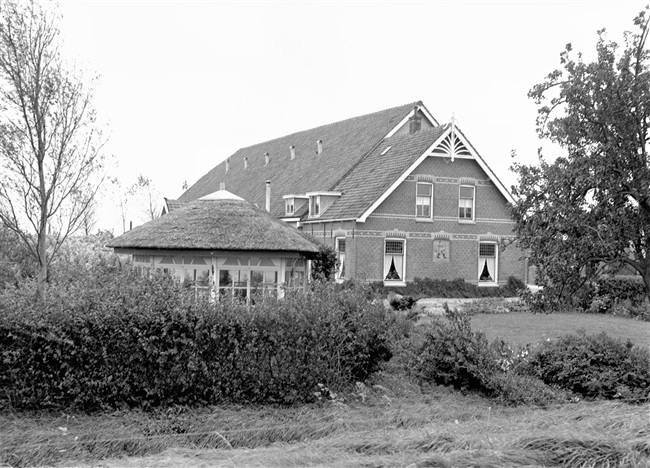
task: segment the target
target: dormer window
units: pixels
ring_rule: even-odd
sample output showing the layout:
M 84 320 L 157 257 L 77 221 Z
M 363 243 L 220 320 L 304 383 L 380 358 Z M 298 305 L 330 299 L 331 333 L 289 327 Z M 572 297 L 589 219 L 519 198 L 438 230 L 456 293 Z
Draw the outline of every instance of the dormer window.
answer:
M 300 194 L 290 194 L 282 196 L 285 202 L 285 217 L 293 216 L 305 206 L 309 199 L 308 195 Z
M 294 214 L 294 199 L 292 198 L 290 199 L 286 199 L 285 202 L 285 213 L 286 215 L 290 215 Z
M 309 217 L 320 217 L 342 194 L 342 192 L 318 191 L 320 192 L 310 192 L 305 195 L 309 197 Z
M 320 216 L 320 213 L 321 199 L 320 195 L 315 195 L 310 197 L 309 217 L 316 217 Z

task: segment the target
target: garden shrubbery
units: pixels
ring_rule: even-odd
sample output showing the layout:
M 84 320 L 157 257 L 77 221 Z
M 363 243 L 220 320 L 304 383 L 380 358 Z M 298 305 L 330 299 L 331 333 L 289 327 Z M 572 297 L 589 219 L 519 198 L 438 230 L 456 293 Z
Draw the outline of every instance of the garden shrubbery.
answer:
M 623 399 L 646 401 L 650 398 L 650 354 L 646 349 L 617 341 L 604 334 L 592 336 L 584 335 L 567 335 L 555 341 L 546 342 L 534 348 L 513 349 L 499 339 L 490 344 L 484 334 L 472 331 L 469 313 L 446 308 L 446 318 L 434 320 L 426 331 L 423 340 L 414 343 L 410 353 L 410 362 L 408 366 L 415 377 L 421 381 L 454 387 L 459 390 L 475 391 L 510 404 L 530 404 L 543 405 L 567 400 L 570 394 L 588 398 Z
M 536 377 L 548 384 L 555 385 L 585 397 L 613 399 L 617 398 L 647 400 L 650 396 L 650 354 L 647 349 L 633 346 L 631 342 L 616 340 L 603 333 L 596 335 L 579 334 L 566 335 L 556 340 L 542 343 L 526 364 L 525 372 Z
M 522 296 L 532 311 L 550 312 L 558 310 L 567 310 L 571 311 L 578 310 L 583 312 L 601 314 L 609 314 L 628 317 L 644 321 L 650 321 L 650 307 L 646 301 L 646 291 L 644 283 L 640 277 L 622 277 L 618 278 L 605 276 L 592 281 L 587 281 L 575 290 L 570 289 L 550 288 L 537 292 L 526 291 Z
M 394 318 L 382 306 L 366 300 L 366 292 L 361 287 L 338 292 L 333 284 L 315 285 L 311 293 L 289 294 L 282 300 L 259 298 L 253 307 L 227 301 L 216 303 L 197 301 L 170 277 L 160 275 L 145 279 L 130 269 L 104 264 L 87 269 L 85 279 L 49 287 L 47 308 L 35 305 L 35 288 L 28 282 L 19 288 L 8 288 L 0 296 L 0 405 L 18 409 L 69 408 L 89 411 L 109 408 L 230 403 L 270 403 L 287 404 L 310 401 L 319 382 L 333 389 L 366 378 L 391 356 L 391 335 Z
M 371 284 L 378 294 L 385 297 L 391 292 L 406 296 L 411 296 L 417 299 L 425 297 L 450 298 L 470 298 L 493 297 L 514 297 L 518 295 L 521 290 L 525 289 L 525 284 L 520 280 L 514 277 L 509 277 L 506 285 L 497 287 L 480 287 L 475 284 L 469 283 L 460 278 L 452 280 L 443 280 L 427 278 L 416 278 L 411 282 L 407 282 L 405 287 L 385 287 L 382 282 L 375 282 Z

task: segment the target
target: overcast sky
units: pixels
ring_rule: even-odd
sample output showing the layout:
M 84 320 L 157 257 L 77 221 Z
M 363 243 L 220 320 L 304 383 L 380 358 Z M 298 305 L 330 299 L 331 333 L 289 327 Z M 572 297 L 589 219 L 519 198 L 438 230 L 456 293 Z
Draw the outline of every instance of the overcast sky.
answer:
M 633 19 L 645 4 L 639 1 L 473 2 L 268 2 L 76 1 L 60 1 L 66 53 L 100 76 L 94 103 L 111 136 L 106 148 L 118 164 L 110 169 L 126 185 L 132 184 L 140 173 L 153 180 L 164 197 L 175 198 L 181 194 L 184 180 L 191 184 L 237 149 L 308 128 L 420 100 L 441 124 L 453 116 L 469 140 L 508 187 L 516 181 L 508 169 L 511 163 L 510 151 L 515 148 L 522 162 L 534 162 L 540 142 L 535 132 L 536 106 L 527 96 L 528 90 L 559 66 L 559 55 L 568 41 L 587 58 L 593 58 L 598 29 L 607 28 L 609 38 L 622 42 L 622 30 L 633 29 Z

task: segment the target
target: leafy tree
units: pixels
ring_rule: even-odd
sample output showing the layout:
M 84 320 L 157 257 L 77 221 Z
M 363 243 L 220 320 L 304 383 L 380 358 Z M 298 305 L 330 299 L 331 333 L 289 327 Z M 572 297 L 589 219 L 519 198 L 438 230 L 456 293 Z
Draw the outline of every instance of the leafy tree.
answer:
M 0 5 L 0 221 L 21 239 L 35 259 L 38 266 L 39 293 L 44 300 L 48 268 L 66 238 L 80 227 L 101 181 L 95 179 L 101 167 L 102 138 L 96 127 L 96 115 L 91 105 L 92 95 L 79 74 L 72 68 L 65 65 L 60 53 L 60 38 L 55 15 L 45 3 L 7 0 Z
M 563 300 L 577 290 L 583 283 L 605 271 L 613 272 L 625 266 L 637 271 L 645 281 L 646 291 L 650 292 L 650 166 L 647 153 L 648 129 L 650 114 L 650 53 L 646 48 L 648 32 L 648 7 L 633 20 L 637 31 L 625 33 L 624 48 L 606 39 L 604 29 L 598 32 L 597 60 L 586 64 L 580 53 L 575 58 L 570 43 L 561 55 L 561 69 L 552 71 L 542 83 L 533 87 L 529 95 L 539 106 L 537 124 L 539 137 L 551 140 L 566 150 L 566 155 L 551 162 L 544 161 L 540 150 L 539 165 L 514 164 L 513 169 L 518 176 L 518 185 L 512 189 L 518 200 L 512 209 L 520 245 L 531 252 L 531 261 L 540 267 L 540 281 L 545 287 L 545 296 Z

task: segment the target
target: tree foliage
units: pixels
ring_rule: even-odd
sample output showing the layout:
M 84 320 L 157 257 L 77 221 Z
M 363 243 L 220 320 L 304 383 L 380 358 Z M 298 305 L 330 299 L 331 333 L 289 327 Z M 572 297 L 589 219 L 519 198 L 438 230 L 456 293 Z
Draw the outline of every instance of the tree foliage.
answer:
M 0 221 L 20 238 L 38 264 L 38 276 L 41 292 L 45 291 L 48 267 L 67 237 L 80 227 L 100 184 L 95 178 L 101 165 L 101 136 L 96 127 L 96 115 L 91 105 L 92 93 L 78 72 L 64 63 L 60 53 L 60 39 L 55 15 L 44 3 L 7 0 L 0 5 Z
M 633 20 L 637 30 L 625 33 L 624 47 L 606 39 L 605 29 L 598 32 L 596 61 L 585 63 L 581 54 L 575 56 L 569 43 L 561 56 L 561 69 L 551 72 L 543 82 L 533 87 L 529 95 L 539 106 L 537 124 L 538 136 L 559 144 L 567 153 L 552 162 L 544 161 L 540 149 L 539 165 L 514 164 L 513 169 L 518 176 L 518 185 L 513 188 L 517 201 L 512 210 L 520 245 L 531 252 L 531 261 L 540 268 L 538 279 L 545 288 L 545 295 L 561 301 L 572 294 L 585 282 L 605 271 L 612 272 L 627 267 L 639 273 L 650 292 L 650 262 L 648 234 L 650 230 L 650 164 L 647 153 L 648 127 L 650 120 L 650 53 L 646 47 L 648 31 L 648 8 Z

